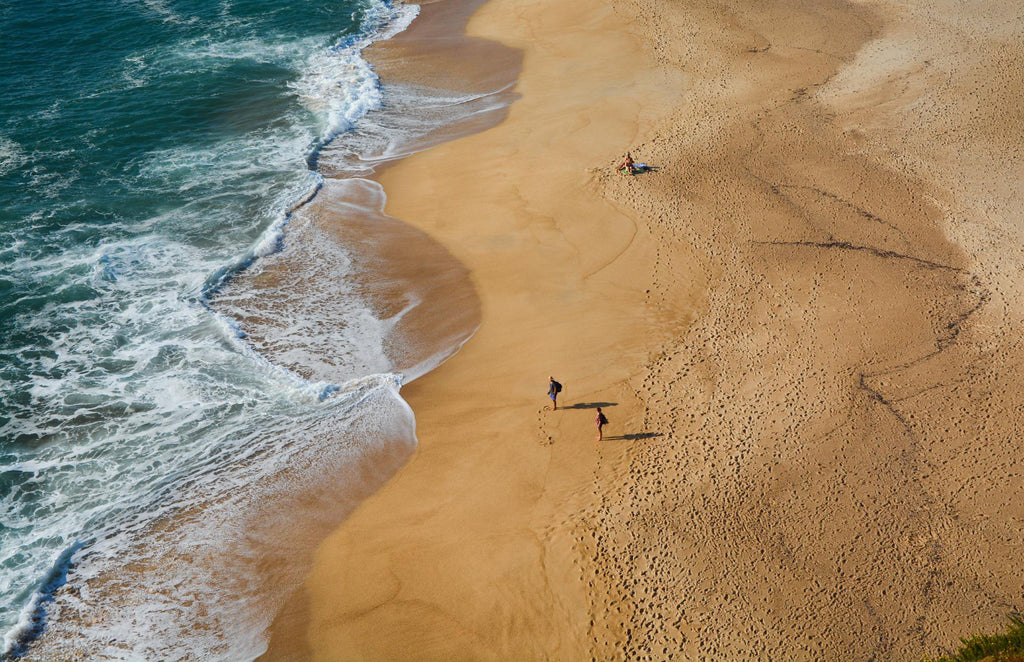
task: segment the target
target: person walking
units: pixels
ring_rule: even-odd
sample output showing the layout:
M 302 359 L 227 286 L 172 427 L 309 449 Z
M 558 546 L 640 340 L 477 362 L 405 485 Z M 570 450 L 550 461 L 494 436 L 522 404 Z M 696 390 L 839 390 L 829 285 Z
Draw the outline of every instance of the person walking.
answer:
M 557 410 L 557 397 L 563 386 L 552 377 L 549 377 L 549 388 L 548 395 L 553 404 L 552 410 Z
M 597 440 L 602 442 L 603 438 L 603 426 L 607 424 L 608 420 L 602 411 L 602 407 L 597 407 L 597 412 L 595 422 L 598 432 L 598 436 Z

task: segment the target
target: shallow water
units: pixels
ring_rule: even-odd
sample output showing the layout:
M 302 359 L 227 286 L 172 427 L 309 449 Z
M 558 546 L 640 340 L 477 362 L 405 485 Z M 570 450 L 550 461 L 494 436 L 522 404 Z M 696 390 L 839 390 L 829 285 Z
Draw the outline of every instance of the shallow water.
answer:
M 386 274 L 389 250 L 376 250 L 322 223 L 325 204 L 336 217 L 350 204 L 367 237 L 382 237 L 365 219 L 381 219 L 382 192 L 358 178 L 391 159 L 428 145 L 436 127 L 490 110 L 506 101 L 413 86 L 383 87 L 360 51 L 408 26 L 417 8 L 364 0 L 313 3 L 128 1 L 9 3 L 0 8 L 0 28 L 7 50 L 0 72 L 0 359 L 0 620 L 4 655 L 104 659 L 248 659 L 263 651 L 263 632 L 289 588 L 302 579 L 299 556 L 407 459 L 415 443 L 413 415 L 399 395 L 400 385 L 444 360 L 473 331 L 475 300 L 463 289 L 456 307 L 470 312 L 428 341 L 410 321 L 429 292 L 406 288 L 409 278 Z M 324 186 L 321 159 L 327 143 L 333 181 Z M 435 265 L 451 260 L 442 250 L 423 260 Z M 390 244 L 422 240 L 398 232 Z

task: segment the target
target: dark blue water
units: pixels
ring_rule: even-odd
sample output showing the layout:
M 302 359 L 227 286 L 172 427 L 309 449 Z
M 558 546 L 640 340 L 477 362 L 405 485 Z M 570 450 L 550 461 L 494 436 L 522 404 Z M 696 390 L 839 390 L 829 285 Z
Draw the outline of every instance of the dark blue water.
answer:
M 86 2 L 16 0 L 0 3 L 0 411 L 0 627 L 5 655 L 19 654 L 49 637 L 54 651 L 79 651 L 90 659 L 242 659 L 259 653 L 267 616 L 246 612 L 247 601 L 266 600 L 247 572 L 227 573 L 222 555 L 230 553 L 236 566 L 254 561 L 240 545 L 256 527 L 249 515 L 266 494 L 309 479 L 303 467 L 339 474 L 368 452 L 412 443 L 412 419 L 382 353 L 383 332 L 356 300 L 349 307 L 367 323 L 352 324 L 344 342 L 379 360 L 314 383 L 264 358 L 248 345 L 232 320 L 211 310 L 209 300 L 225 279 L 280 245 L 289 209 L 318 190 L 319 176 L 311 167 L 319 147 L 382 105 L 379 81 L 360 55 L 361 47 L 410 21 L 415 10 L 374 0 L 93 0 Z

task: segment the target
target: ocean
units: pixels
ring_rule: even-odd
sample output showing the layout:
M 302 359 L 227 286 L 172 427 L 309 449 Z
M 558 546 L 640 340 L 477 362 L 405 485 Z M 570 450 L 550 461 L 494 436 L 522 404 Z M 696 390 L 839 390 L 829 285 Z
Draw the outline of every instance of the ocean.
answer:
M 387 264 L 361 253 L 382 217 L 384 191 L 367 177 L 377 166 L 428 145 L 438 127 L 495 110 L 508 102 L 493 95 L 382 84 L 362 53 L 369 44 L 399 34 L 416 18 L 418 7 L 372 0 L 96 0 L 89 2 L 12 0 L 1 4 L 0 117 L 0 628 L 3 658 L 243 660 L 265 651 L 265 629 L 305 571 L 301 556 L 407 460 L 415 446 L 415 420 L 399 388 L 449 357 L 473 331 L 472 314 L 425 342 L 407 322 L 425 299 L 386 274 Z M 359 241 L 345 242 L 345 231 L 325 231 L 323 198 L 330 192 L 330 212 L 361 219 Z

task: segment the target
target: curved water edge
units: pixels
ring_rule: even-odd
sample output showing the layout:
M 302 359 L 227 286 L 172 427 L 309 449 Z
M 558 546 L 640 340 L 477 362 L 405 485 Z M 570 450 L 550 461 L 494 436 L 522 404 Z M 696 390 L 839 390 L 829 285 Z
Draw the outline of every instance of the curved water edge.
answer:
M 186 293 L 158 308 L 169 328 L 190 329 L 184 337 L 172 331 L 157 338 L 144 317 L 154 306 L 134 301 L 121 308 L 122 318 L 107 319 L 128 332 L 114 343 L 112 360 L 121 365 L 104 368 L 134 394 L 129 401 L 111 402 L 111 382 L 94 380 L 96 342 L 104 332 L 80 324 L 88 310 L 70 309 L 64 327 L 74 334 L 61 345 L 80 348 L 85 333 L 91 348 L 68 359 L 57 353 L 56 365 L 80 366 L 82 378 L 34 381 L 34 395 L 63 400 L 65 413 L 55 410 L 49 419 L 38 411 L 2 421 L 14 445 L 4 444 L 4 470 L 0 480 L 7 507 L 5 540 L 22 529 L 19 543 L 36 555 L 53 548 L 57 559 L 34 587 L 25 589 L 18 576 L 41 571 L 40 560 L 9 546 L 2 565 L 10 573 L 0 584 L 7 597 L 20 590 L 23 607 L 5 632 L 3 656 L 22 655 L 47 622 L 80 625 L 98 618 L 103 600 L 94 601 L 75 618 L 62 620 L 56 614 L 68 615 L 67 596 L 84 585 L 94 585 L 105 564 L 114 567 L 128 559 L 142 564 L 149 553 L 137 541 L 152 541 L 152 523 L 198 507 L 205 497 L 196 489 L 202 485 L 215 502 L 229 502 L 222 486 L 205 483 L 202 476 L 217 472 L 265 479 L 277 470 L 266 458 L 288 456 L 293 430 L 281 429 L 258 455 L 231 445 L 203 427 L 222 426 L 241 438 L 260 430 L 262 437 L 288 409 L 303 422 L 341 415 L 358 422 L 367 415 L 358 409 L 375 406 L 368 397 L 350 398 L 368 387 L 356 374 L 336 375 L 340 380 L 312 382 L 268 360 L 242 341 L 234 322 L 209 308 L 208 297 L 226 282 L 279 245 L 291 209 L 272 222 L 247 254 L 209 276 L 193 295 Z M 365 33 L 352 35 L 329 49 L 295 83 L 297 94 L 323 106 L 327 135 L 312 146 L 313 154 L 381 102 L 378 81 L 359 53 L 376 38 L 386 38 L 405 28 L 416 14 L 416 7 L 375 4 L 363 14 Z M 162 275 L 174 272 L 173 246 L 161 247 L 154 263 L 152 238 L 144 235 L 141 241 L 103 240 L 98 250 L 47 261 L 23 259 L 11 271 L 26 280 L 49 273 L 59 288 L 85 267 L 95 275 L 83 295 L 147 294 L 137 269 L 141 266 Z M 229 44 L 201 48 L 185 57 L 236 60 L 258 53 L 259 45 Z M 405 434 L 391 436 L 398 447 L 408 447 L 412 439 L 410 413 L 400 407 L 393 417 Z M 202 435 L 202 448 L 185 461 L 177 446 L 182 435 Z M 133 336 L 151 346 L 129 358 L 137 367 L 116 359 Z M 397 398 L 400 377 L 380 373 L 373 386 Z M 153 444 L 148 464 L 135 447 L 125 457 L 124 441 Z M 177 391 L 169 403 L 152 401 L 161 394 L 144 388 L 149 383 Z M 201 380 L 188 379 L 184 390 L 166 381 L 184 368 Z M 330 88 L 344 81 L 331 79 L 341 61 L 349 84 L 342 95 Z M 217 372 L 202 376 L 209 359 L 220 353 Z M 308 202 L 320 187 L 319 176 L 313 172 L 314 186 L 298 203 Z M 253 408 L 258 415 L 243 422 L 238 413 Z M 139 640 L 139 627 L 132 627 L 125 641 Z M 253 398 L 253 386 L 274 396 Z M 216 384 L 226 377 L 235 383 L 226 390 Z M 174 153 L 163 151 L 171 168 L 176 167 Z M 64 507 L 64 500 L 79 501 L 78 507 Z M 207 164 L 219 158 L 211 151 Z M 80 639 L 83 631 L 67 634 Z M 334 401 L 317 406 L 331 395 Z
M 285 204 L 242 256 L 218 268 L 179 242 L 128 233 L 51 261 L 35 256 L 16 265 L 13 276 L 61 280 L 82 273 L 99 302 L 73 305 L 51 362 L 72 367 L 48 379 L 33 378 L 30 403 L 51 402 L 30 420 L 18 414 L 0 422 L 15 444 L 3 449 L 0 486 L 9 525 L 35 560 L 10 547 L 0 562 L 10 573 L 0 589 L 18 601 L 5 633 L 3 657 L 121 659 L 241 659 L 260 655 L 272 616 L 305 574 L 305 558 L 324 536 L 407 460 L 415 446 L 415 420 L 399 393 L 401 383 L 425 373 L 453 354 L 474 331 L 479 309 L 464 269 L 429 238 L 383 215 L 383 191 L 368 176 L 388 163 L 459 134 L 443 128 L 495 114 L 512 101 L 507 83 L 490 92 L 463 93 L 401 83 L 385 89 L 358 53 L 376 39 L 392 37 L 411 22 L 417 7 L 398 4 L 373 33 L 351 36 L 327 50 L 352 62 L 361 96 L 352 104 L 335 104 L 328 66 L 315 67 L 294 86 L 307 105 L 322 104 L 328 129 L 303 158 L 310 180 L 263 191 Z M 216 151 L 194 158 L 173 147 L 151 154 L 149 176 L 170 177 L 216 160 Z M 283 265 L 303 287 L 269 287 Z M 82 314 L 117 332 L 109 338 L 81 325 Z M 412 278 L 425 259 L 438 282 Z M 443 298 L 454 315 L 428 313 Z M 196 57 L 243 57 L 220 49 Z M 248 148 L 237 152 L 239 166 L 256 154 Z M 29 572 L 39 579 L 27 588 L 17 582 Z M 166 297 L 168 282 L 178 295 Z
M 339 136 L 354 129 L 357 122 L 367 114 L 383 107 L 383 95 L 379 81 L 371 66 L 361 55 L 363 50 L 376 41 L 389 39 L 407 29 L 419 12 L 419 6 L 414 4 L 399 4 L 395 6 L 383 2 L 372 6 L 375 10 L 365 17 L 372 29 L 364 34 L 351 35 L 310 60 L 308 71 L 292 86 L 299 97 L 305 99 L 308 105 L 326 111 L 326 134 L 312 144 L 304 162 L 314 179 L 311 189 L 291 204 L 274 223 L 267 227 L 250 251 L 235 262 L 212 274 L 202 288 L 201 301 L 206 302 L 234 277 L 254 264 L 259 258 L 268 256 L 282 249 L 284 240 L 284 229 L 294 213 L 316 198 L 324 181 L 317 171 L 321 152 Z M 341 83 L 335 77 L 338 59 L 352 70 L 346 82 L 349 89 L 339 96 L 334 89 Z
M 243 446 L 226 455 L 246 454 L 244 466 L 215 466 L 187 478 L 195 494 L 210 494 L 152 512 L 128 540 L 99 536 L 80 554 L 48 608 L 48 625 L 43 637 L 29 649 L 24 659 L 140 659 L 253 659 L 266 648 L 264 631 L 291 591 L 303 580 L 309 551 L 364 498 L 375 491 L 410 457 L 415 445 L 415 417 L 398 392 L 398 379 L 373 376 L 358 381 L 354 388 L 329 398 L 330 412 L 313 420 L 303 414 L 289 419 L 266 418 Z
M 56 591 L 66 583 L 68 573 L 71 567 L 73 555 L 79 551 L 86 543 L 77 541 L 59 555 L 50 571 L 36 589 L 31 598 L 21 611 L 17 624 L 4 635 L 2 651 L 0 657 L 5 660 L 19 658 L 25 653 L 32 642 L 41 635 L 46 626 L 48 603 L 53 601 Z

